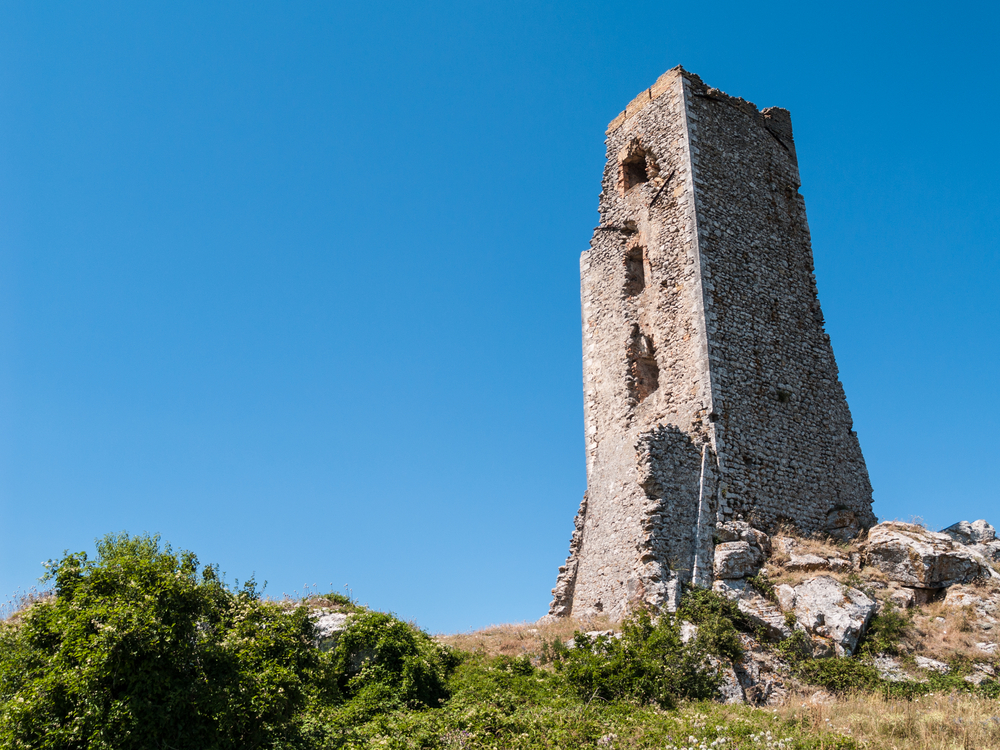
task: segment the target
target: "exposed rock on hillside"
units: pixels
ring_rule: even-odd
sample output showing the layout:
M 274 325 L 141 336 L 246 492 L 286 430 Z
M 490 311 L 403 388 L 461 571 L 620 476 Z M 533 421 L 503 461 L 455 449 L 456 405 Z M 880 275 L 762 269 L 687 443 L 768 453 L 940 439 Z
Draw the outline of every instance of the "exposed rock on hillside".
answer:
M 858 644 L 877 608 L 876 602 L 859 590 L 842 584 L 831 577 L 823 575 L 812 579 L 795 587 L 790 597 L 785 594 L 784 604 L 788 611 L 794 612 L 796 619 L 812 637 L 814 644 L 814 652 L 819 655 L 833 651 L 839 656 L 853 654 Z
M 890 579 L 908 586 L 930 589 L 938 589 L 992 575 L 996 575 L 982 555 L 964 545 L 957 542 L 948 534 L 932 532 L 920 526 L 897 522 L 886 522 L 873 527 L 869 532 L 864 550 L 867 563 L 884 572 Z

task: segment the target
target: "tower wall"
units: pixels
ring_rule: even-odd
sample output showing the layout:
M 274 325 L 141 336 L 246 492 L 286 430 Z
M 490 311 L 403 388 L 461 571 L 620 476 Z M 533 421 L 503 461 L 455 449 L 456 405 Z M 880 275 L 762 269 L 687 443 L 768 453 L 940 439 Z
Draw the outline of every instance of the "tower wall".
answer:
M 550 612 L 554 615 L 605 613 L 619 618 L 635 603 L 670 604 L 682 582 L 710 582 L 712 529 L 717 521 L 740 516 L 765 529 L 787 520 L 810 532 L 853 519 L 862 526 L 871 524 L 871 489 L 817 301 L 810 245 L 788 112 L 776 109 L 758 112 L 753 105 L 708 88 L 696 77 L 678 68 L 666 73 L 609 125 L 598 228 L 581 260 L 585 414 L 588 490 L 578 514 L 568 562 L 560 570 Z

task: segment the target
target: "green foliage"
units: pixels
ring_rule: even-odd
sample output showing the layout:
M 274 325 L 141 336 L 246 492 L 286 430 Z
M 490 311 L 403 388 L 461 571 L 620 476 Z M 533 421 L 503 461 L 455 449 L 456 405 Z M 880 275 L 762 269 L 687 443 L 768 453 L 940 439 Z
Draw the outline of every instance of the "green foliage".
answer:
M 777 648 L 780 655 L 790 663 L 794 664 L 810 657 L 812 653 L 812 646 L 809 638 L 807 634 L 801 630 L 793 630 L 792 635 L 778 643 Z M 794 614 L 792 617 L 793 622 L 789 627 L 794 626 Z
M 838 657 L 837 658 L 809 659 L 801 661 L 795 667 L 796 674 L 805 681 L 838 693 L 859 692 L 870 692 L 878 688 L 883 681 L 875 667 L 852 657 Z
M 860 654 L 867 656 L 875 656 L 879 654 L 887 654 L 896 655 L 899 651 L 899 644 L 911 624 L 911 619 L 900 612 L 892 602 L 887 601 L 880 612 L 871 621 L 859 650 Z
M 776 589 L 773 583 L 762 570 L 746 579 L 748 583 L 761 593 L 762 596 L 772 602 L 777 602 L 777 596 Z
M 176 555 L 155 536 L 109 535 L 99 542 L 95 561 L 82 553 L 68 554 L 49 569 L 56 596 L 31 606 L 18 623 L 0 628 L 0 746 L 11 748 L 220 748 L 269 747 L 296 741 L 295 716 L 310 701 L 337 688 L 313 644 L 314 629 L 303 607 L 287 613 L 275 604 L 261 601 L 253 579 L 236 592 L 223 585 L 215 567 L 206 567 L 199 578 L 197 557 L 187 551 Z
M 583 700 L 632 701 L 641 704 L 651 702 L 663 707 L 673 706 L 678 698 L 701 699 L 712 697 L 721 681 L 707 661 L 707 650 L 698 642 L 688 645 L 681 642 L 678 619 L 663 611 L 654 621 L 649 611 L 642 610 L 632 615 L 624 622 L 620 637 L 599 636 L 591 637 L 577 631 L 574 638 L 574 648 L 555 664 Z
M 332 654 L 333 666 L 341 691 L 348 702 L 338 711 L 352 721 L 358 721 L 386 711 L 404 708 L 436 707 L 448 697 L 446 678 L 459 661 L 451 651 L 431 640 L 426 634 L 387 614 L 376 612 L 363 612 L 354 616 L 340 637 Z
M 805 681 L 838 693 L 878 693 L 887 698 L 911 699 L 919 695 L 943 692 L 965 692 L 988 698 L 994 698 L 1000 695 L 1000 684 L 995 680 L 988 680 L 978 685 L 965 681 L 960 671 L 956 670 L 948 674 L 929 673 L 924 681 L 905 680 L 891 681 L 883 679 L 876 668 L 856 657 L 839 657 L 826 659 L 810 659 L 799 662 L 795 668 L 797 675 Z
M 730 660 L 737 660 L 743 657 L 743 648 L 738 635 L 738 631 L 753 633 L 756 627 L 738 607 L 736 603 L 710 590 L 690 587 L 683 595 L 677 614 L 679 619 L 689 621 L 698 626 L 697 643 L 708 653 Z
M 543 638 L 541 642 L 541 648 L 539 658 L 539 663 L 543 665 L 551 663 L 565 656 L 569 649 L 560 639 L 556 638 L 549 640 Z

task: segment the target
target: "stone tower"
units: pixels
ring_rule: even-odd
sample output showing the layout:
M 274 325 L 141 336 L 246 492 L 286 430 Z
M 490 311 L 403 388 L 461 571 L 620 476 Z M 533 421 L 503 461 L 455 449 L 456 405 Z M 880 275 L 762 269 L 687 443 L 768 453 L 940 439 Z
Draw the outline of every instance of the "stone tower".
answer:
M 805 532 L 825 532 L 846 538 L 875 523 L 869 479 L 818 302 L 810 240 L 789 111 L 776 107 L 759 111 L 752 103 L 719 92 L 679 67 L 665 73 L 609 124 L 599 223 L 581 260 L 587 490 L 576 519 L 568 562 L 560 570 L 549 614 L 557 616 L 603 613 L 619 619 L 634 604 L 672 605 L 681 583 L 710 584 L 715 524 L 739 519 L 767 532 L 786 522 Z

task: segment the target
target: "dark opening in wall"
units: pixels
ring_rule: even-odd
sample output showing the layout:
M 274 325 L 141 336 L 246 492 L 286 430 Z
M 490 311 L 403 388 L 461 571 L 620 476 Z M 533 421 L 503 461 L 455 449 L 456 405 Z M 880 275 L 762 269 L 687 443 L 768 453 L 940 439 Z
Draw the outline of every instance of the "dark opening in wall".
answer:
M 656 362 L 654 345 L 652 338 L 642 333 L 638 325 L 633 325 L 628 351 L 628 358 L 630 366 L 629 381 L 629 389 L 632 397 L 641 402 L 658 388 L 658 366 Z
M 641 293 L 645 287 L 645 248 L 641 246 L 634 246 L 626 251 L 625 262 L 626 277 L 625 288 L 626 295 L 630 297 L 635 296 Z
M 649 168 L 645 151 L 639 149 L 635 151 L 622 162 L 622 178 L 625 191 L 627 191 L 636 185 L 647 182 L 650 179 Z

